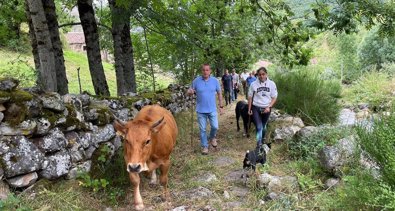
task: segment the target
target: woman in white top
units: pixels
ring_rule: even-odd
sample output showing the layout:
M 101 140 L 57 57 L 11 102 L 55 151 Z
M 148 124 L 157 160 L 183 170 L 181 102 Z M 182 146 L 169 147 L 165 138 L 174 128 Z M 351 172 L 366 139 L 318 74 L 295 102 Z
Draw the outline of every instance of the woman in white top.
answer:
M 252 115 L 253 120 L 256 126 L 256 133 L 257 147 L 260 147 L 262 144 L 262 139 L 265 139 L 266 127 L 272 108 L 276 102 L 277 96 L 278 95 L 277 91 L 276 84 L 267 77 L 267 71 L 265 67 L 262 67 L 257 70 L 257 74 L 258 80 L 257 80 L 250 84 L 248 95 L 248 111 L 249 115 Z

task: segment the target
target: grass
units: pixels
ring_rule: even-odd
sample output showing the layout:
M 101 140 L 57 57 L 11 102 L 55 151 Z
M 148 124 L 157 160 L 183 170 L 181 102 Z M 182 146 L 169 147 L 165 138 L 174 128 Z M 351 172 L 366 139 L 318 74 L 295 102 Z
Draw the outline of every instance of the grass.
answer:
M 368 103 L 370 106 L 370 108 L 376 111 L 381 110 L 386 110 L 390 108 L 393 101 L 395 90 L 395 78 L 389 74 L 375 71 L 366 73 L 352 84 L 344 90 L 343 95 L 346 100 L 346 104 L 356 105 L 360 103 Z
M 4 49 L 0 49 L 0 72 L 0 76 L 10 76 L 21 80 L 21 86 L 26 87 L 33 86 L 36 80 L 36 76 L 34 68 L 34 62 L 31 54 L 19 53 Z M 80 53 L 69 50 L 64 50 L 64 55 L 66 68 L 66 72 L 69 84 L 69 93 L 79 93 L 78 73 L 76 68 L 80 68 L 80 74 L 82 90 L 94 94 L 94 91 L 91 79 L 87 57 L 85 53 Z M 110 92 L 112 96 L 116 96 L 116 78 L 114 65 L 103 61 L 103 66 Z M 160 88 L 166 88 L 175 79 L 165 75 L 166 74 L 156 73 L 156 80 Z M 147 81 L 142 81 L 136 85 L 141 89 L 144 87 Z M 139 72 L 137 72 L 137 77 L 139 77 Z
M 86 90 L 91 93 L 94 93 L 88 62 L 86 54 L 79 53 L 67 50 L 68 51 L 64 51 L 65 63 L 67 70 L 67 77 L 69 81 L 69 89 L 70 93 L 79 93 L 78 74 L 76 69 L 80 68 L 80 74 L 82 90 Z M 116 91 L 116 81 L 115 70 L 112 64 L 103 61 L 103 66 L 109 88 L 112 95 L 115 95 Z
M 74 181 L 66 181 L 58 182 L 43 179 L 36 183 L 34 188 L 34 192 L 30 191 L 26 191 L 22 193 L 14 200 L 14 204 L 10 204 L 2 210 L 40 210 L 42 211 L 49 210 L 101 210 L 105 208 L 101 202 L 97 198 L 93 197 L 93 194 L 79 187 L 78 183 Z

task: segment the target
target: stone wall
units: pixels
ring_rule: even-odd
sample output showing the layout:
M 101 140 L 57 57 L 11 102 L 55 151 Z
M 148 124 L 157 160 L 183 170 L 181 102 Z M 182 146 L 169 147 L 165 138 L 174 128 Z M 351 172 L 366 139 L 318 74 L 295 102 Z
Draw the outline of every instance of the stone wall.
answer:
M 122 143 L 120 139 L 116 134 L 112 124 L 115 117 L 124 120 L 132 120 L 142 107 L 149 104 L 158 103 L 174 113 L 188 109 L 192 104 L 192 98 L 185 95 L 187 87 L 183 86 L 171 85 L 166 90 L 156 93 L 148 93 L 137 95 L 133 93 L 117 98 L 98 98 L 85 94 L 69 94 L 62 96 L 56 93 L 46 93 L 34 88 L 26 89 L 17 89 L 18 81 L 13 79 L 0 79 L 0 184 L 4 180 L 10 187 L 21 188 L 29 186 L 42 177 L 51 180 L 61 178 L 72 179 L 76 177 L 78 171 L 89 171 L 92 163 L 91 158 L 94 152 L 102 145 L 107 145 L 112 154 L 121 147 Z

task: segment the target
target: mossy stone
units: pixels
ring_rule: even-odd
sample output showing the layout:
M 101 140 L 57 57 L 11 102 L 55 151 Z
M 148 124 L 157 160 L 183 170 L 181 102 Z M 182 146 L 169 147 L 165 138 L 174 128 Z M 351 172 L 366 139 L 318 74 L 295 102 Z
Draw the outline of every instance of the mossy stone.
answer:
M 3 90 L 10 91 L 14 90 L 18 87 L 19 83 L 19 80 L 15 79 L 16 78 L 7 77 L 4 77 L 0 78 L 0 89 Z
M 85 125 L 77 118 L 77 114 L 75 109 L 73 105 L 71 104 L 65 104 L 65 106 L 68 111 L 68 116 L 66 117 L 66 121 L 65 125 L 66 129 L 67 127 L 76 126 L 76 129 L 84 129 L 85 127 Z
M 48 109 L 43 109 L 42 112 L 42 117 L 46 119 L 51 123 L 51 127 L 55 125 L 55 124 L 59 119 L 63 117 L 63 115 L 61 114 Z
M 22 103 L 14 103 L 10 104 L 4 114 L 4 121 L 9 123 L 11 127 L 12 126 L 16 126 L 18 125 L 25 120 L 28 114 L 28 110 L 26 105 Z
M 111 156 L 106 149 L 106 147 L 109 147 L 105 144 L 100 144 L 99 146 L 94 152 L 91 159 L 92 161 L 91 169 L 90 172 L 90 176 L 93 178 L 101 178 L 102 175 L 100 174 L 103 174 L 102 170 L 105 165 L 108 164 L 108 160 L 109 162 L 111 158 L 109 157 Z M 104 158 L 104 161 L 100 159 Z
M 96 120 L 92 122 L 96 125 L 102 126 L 100 125 L 105 125 L 113 121 L 114 119 L 114 118 L 111 111 L 110 112 L 110 108 L 104 105 L 98 104 L 93 104 L 89 106 L 89 110 L 94 109 L 96 109 L 98 116 L 97 120 Z
M 8 98 L 9 96 L 10 100 L 9 101 L 14 103 L 18 103 L 32 100 L 33 99 L 33 95 L 31 93 L 21 90 L 14 90 L 9 92 L 7 91 L 0 91 L 0 98 Z

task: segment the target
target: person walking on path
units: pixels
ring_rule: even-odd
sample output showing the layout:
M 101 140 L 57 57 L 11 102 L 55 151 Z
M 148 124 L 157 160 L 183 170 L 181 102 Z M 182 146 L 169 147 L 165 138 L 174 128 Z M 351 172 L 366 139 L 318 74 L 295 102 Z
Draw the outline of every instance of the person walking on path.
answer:
M 246 73 L 246 70 L 244 70 L 244 72 L 240 74 L 241 84 L 242 82 L 243 93 L 246 97 L 248 93 L 247 88 L 246 79 L 248 78 L 249 74 Z
M 256 132 L 257 148 L 260 148 L 264 142 L 263 139 L 265 139 L 266 128 L 272 108 L 276 102 L 278 94 L 276 84 L 268 78 L 266 67 L 262 67 L 257 70 L 257 74 L 258 78 L 257 80 L 251 83 L 248 94 L 248 114 L 251 115 L 253 119 L 256 124 Z M 254 96 L 254 99 L 251 98 Z
M 247 90 L 250 90 L 249 89 L 249 88 L 252 83 L 253 82 L 257 79 L 256 78 L 253 73 L 252 71 L 247 78 L 246 81 Z M 246 98 L 248 101 L 248 91 L 246 93 Z
M 222 77 L 222 83 L 224 91 L 226 106 L 231 103 L 231 96 L 230 94 L 232 90 L 232 77 L 227 69 L 225 69 L 225 73 Z
M 216 148 L 218 144 L 217 143 L 216 134 L 219 127 L 218 124 L 218 120 L 216 102 L 216 94 L 218 95 L 219 109 L 221 116 L 223 114 L 222 91 L 218 80 L 214 77 L 210 76 L 211 72 L 210 64 L 202 64 L 202 75 L 197 77 L 193 80 L 192 85 L 187 92 L 190 95 L 196 94 L 197 99 L 196 104 L 196 109 L 200 132 L 200 136 L 202 151 L 203 156 L 208 154 L 208 147 L 210 142 L 212 147 Z M 206 132 L 207 120 L 209 120 L 210 125 L 211 129 L 208 138 Z
M 232 99 L 233 101 L 237 100 L 237 95 L 240 82 L 239 74 L 237 74 L 235 70 L 234 68 L 232 72 L 233 86 L 233 94 L 234 98 Z

